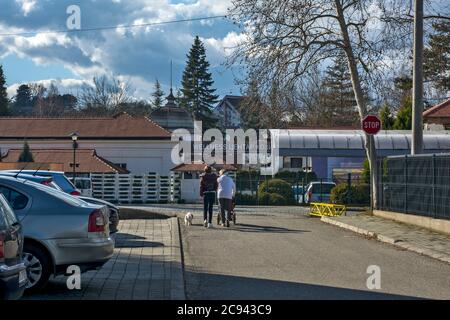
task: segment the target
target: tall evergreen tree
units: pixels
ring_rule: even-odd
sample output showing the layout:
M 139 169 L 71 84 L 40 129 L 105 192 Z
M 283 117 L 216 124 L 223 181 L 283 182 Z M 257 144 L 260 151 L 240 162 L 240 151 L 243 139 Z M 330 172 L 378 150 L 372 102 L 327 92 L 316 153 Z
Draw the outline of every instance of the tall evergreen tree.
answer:
M 9 101 L 7 93 L 6 81 L 3 70 L 3 66 L 1 64 L 0 66 L 0 116 L 5 116 L 9 115 Z
M 31 113 L 33 105 L 33 99 L 31 89 L 29 85 L 24 84 L 20 86 L 17 90 L 16 97 L 15 95 L 14 111 L 13 109 L 14 114 L 19 115 L 29 115 L 29 113 Z
M 387 104 L 385 104 L 380 110 L 380 116 L 383 130 L 392 130 L 393 128 L 394 122 L 395 120 L 392 114 L 392 112 L 390 106 Z
M 450 23 L 447 21 L 441 21 L 433 24 L 434 33 L 430 35 L 430 39 L 427 47 L 424 52 L 424 69 L 425 77 L 432 82 L 436 88 L 445 92 L 450 91 Z
M 152 107 L 156 109 L 157 109 L 163 106 L 164 96 L 165 95 L 161 87 L 160 83 L 158 79 L 157 78 L 154 86 L 154 90 L 152 94 L 153 99 L 152 102 Z
M 322 84 L 324 91 L 322 95 L 323 121 L 330 126 L 339 125 L 343 126 L 352 125 L 359 123 L 359 118 L 356 107 L 357 105 L 354 94 L 350 75 L 344 53 L 340 53 L 334 60 L 332 65 L 327 68 L 325 78 Z
M 393 125 L 393 129 L 396 130 L 411 130 L 412 126 L 412 97 L 410 96 L 406 96 L 403 101 L 397 114 Z
M 27 142 L 25 140 L 22 151 L 18 159 L 18 162 L 21 163 L 27 163 L 34 162 L 34 159 L 29 146 Z
M 206 59 L 206 51 L 204 45 L 197 35 L 187 57 L 187 64 L 183 73 L 182 82 L 182 89 L 183 96 L 181 100 L 181 106 L 187 109 L 193 115 L 195 119 L 203 122 L 203 129 L 205 130 L 215 127 L 217 122 L 212 110 L 214 104 L 218 103 L 218 96 L 214 94 L 216 90 L 212 88 L 214 82 L 211 74 L 209 71 L 210 64 Z

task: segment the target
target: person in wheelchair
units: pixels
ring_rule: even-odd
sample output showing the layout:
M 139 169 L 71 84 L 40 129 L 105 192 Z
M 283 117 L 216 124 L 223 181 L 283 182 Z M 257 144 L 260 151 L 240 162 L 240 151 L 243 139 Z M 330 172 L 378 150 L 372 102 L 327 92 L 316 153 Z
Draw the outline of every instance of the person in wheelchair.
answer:
M 220 175 L 217 181 L 218 183 L 218 197 L 220 206 L 222 226 L 230 227 L 231 213 L 233 209 L 233 199 L 235 195 L 236 191 L 235 183 L 232 178 L 228 177 L 226 174 L 226 169 L 220 170 Z

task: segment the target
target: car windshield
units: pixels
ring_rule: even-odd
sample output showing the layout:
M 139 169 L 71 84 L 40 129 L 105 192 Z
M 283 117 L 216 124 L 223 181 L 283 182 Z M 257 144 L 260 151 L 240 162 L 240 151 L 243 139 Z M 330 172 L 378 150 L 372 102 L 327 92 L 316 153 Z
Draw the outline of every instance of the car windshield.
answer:
M 318 183 L 317 184 L 313 184 L 312 191 L 314 193 L 330 194 L 332 189 L 336 186 L 334 184 L 326 183 L 321 183 L 323 184 Z
M 59 176 L 54 177 L 55 182 L 64 190 L 72 190 L 77 188 L 74 186 L 70 180 L 63 175 L 59 175 Z
M 79 199 L 75 197 L 63 192 L 47 186 L 29 181 L 26 182 L 26 183 L 55 197 L 71 205 L 76 206 L 84 206 L 88 205 L 86 202 Z

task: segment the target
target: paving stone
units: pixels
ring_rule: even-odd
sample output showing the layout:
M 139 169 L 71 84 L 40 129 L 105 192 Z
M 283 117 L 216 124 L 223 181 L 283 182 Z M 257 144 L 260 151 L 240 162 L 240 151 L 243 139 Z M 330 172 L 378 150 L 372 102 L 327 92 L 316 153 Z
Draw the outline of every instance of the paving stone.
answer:
M 60 276 L 51 280 L 47 289 L 39 295 L 27 296 L 26 299 L 39 300 L 61 300 L 65 299 L 72 300 L 127 300 L 132 299 L 141 300 L 150 299 L 155 300 L 170 299 L 172 291 L 180 292 L 180 288 L 183 288 L 180 296 L 184 296 L 183 278 L 177 270 L 172 270 L 176 266 L 171 262 L 175 260 L 179 266 L 181 262 L 181 248 L 177 247 L 178 252 L 173 253 L 172 243 L 179 245 L 178 223 L 176 218 L 164 220 L 131 220 L 121 221 L 119 227 L 120 231 L 116 236 L 116 246 L 113 257 L 100 270 L 87 272 L 81 277 L 82 291 L 69 291 L 66 286 L 66 277 Z

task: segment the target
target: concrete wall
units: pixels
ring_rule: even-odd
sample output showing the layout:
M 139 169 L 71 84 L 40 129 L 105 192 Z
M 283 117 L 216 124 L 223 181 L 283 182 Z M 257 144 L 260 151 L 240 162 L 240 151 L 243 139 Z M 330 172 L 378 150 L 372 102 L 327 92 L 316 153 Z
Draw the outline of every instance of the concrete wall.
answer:
M 406 214 L 379 210 L 374 210 L 373 213 L 376 216 L 400 222 L 417 226 L 432 230 L 438 232 L 450 235 L 450 220 L 437 219 L 410 214 Z

